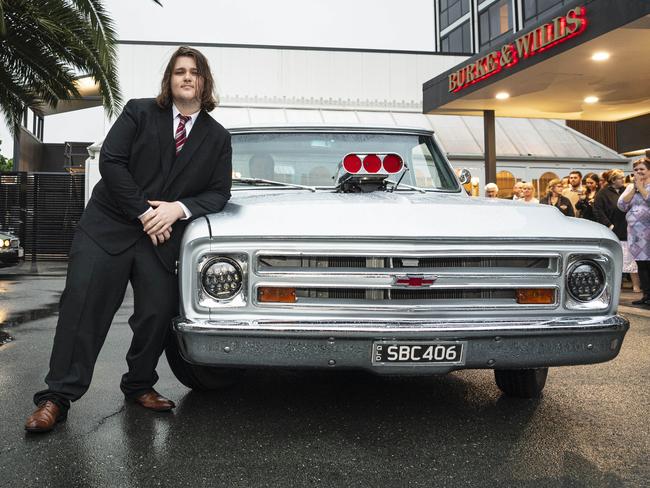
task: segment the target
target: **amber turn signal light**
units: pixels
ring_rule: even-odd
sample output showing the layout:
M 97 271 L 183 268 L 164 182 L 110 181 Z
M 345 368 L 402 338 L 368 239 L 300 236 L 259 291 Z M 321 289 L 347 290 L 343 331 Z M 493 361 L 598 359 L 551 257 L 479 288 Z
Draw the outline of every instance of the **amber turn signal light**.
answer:
M 555 289 L 543 288 L 541 289 L 516 289 L 516 301 L 520 304 L 553 304 L 555 301 Z
M 268 303 L 294 303 L 297 301 L 296 297 L 295 288 L 266 287 L 260 287 L 258 290 L 258 301 Z

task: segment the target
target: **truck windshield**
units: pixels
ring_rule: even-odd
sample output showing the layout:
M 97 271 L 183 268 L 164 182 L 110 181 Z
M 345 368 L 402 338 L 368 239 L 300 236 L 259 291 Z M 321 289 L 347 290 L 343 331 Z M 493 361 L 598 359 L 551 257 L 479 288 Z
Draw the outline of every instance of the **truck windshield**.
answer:
M 233 178 L 252 178 L 320 188 L 331 188 L 336 185 L 335 176 L 343 157 L 349 153 L 397 153 L 403 158 L 407 171 L 400 183 L 428 190 L 456 192 L 461 190 L 449 165 L 439 152 L 432 137 L 420 134 L 333 132 L 258 132 L 233 134 L 232 139 Z M 388 178 L 398 182 L 403 171 Z M 252 186 L 234 181 L 234 188 Z M 269 188 L 279 186 L 260 184 Z M 404 185 L 403 190 L 410 190 Z

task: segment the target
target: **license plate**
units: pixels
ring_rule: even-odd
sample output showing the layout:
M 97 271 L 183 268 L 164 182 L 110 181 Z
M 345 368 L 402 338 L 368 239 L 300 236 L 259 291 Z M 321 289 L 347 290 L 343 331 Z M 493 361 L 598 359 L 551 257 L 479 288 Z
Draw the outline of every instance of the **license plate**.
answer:
M 372 361 L 374 365 L 429 365 L 433 364 L 448 365 L 463 365 L 465 362 L 465 348 L 466 342 L 450 341 L 405 342 L 397 341 L 375 341 L 373 345 Z
M 21 258 L 24 256 L 24 250 L 21 248 L 19 248 L 18 253 L 18 257 Z

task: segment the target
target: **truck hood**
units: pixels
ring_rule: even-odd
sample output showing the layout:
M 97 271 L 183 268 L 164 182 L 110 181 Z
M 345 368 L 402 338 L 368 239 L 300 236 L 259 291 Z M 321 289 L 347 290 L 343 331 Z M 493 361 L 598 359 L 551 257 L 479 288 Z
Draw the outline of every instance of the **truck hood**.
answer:
M 301 190 L 233 191 L 233 196 L 222 212 L 207 216 L 213 236 L 234 237 L 238 236 L 292 238 L 303 237 L 428 238 L 478 238 L 561 239 L 616 239 L 615 235 L 604 226 L 583 219 L 567 218 L 555 207 L 499 199 L 469 198 L 460 194 L 403 192 L 376 192 L 363 194 L 339 193 L 320 191 L 314 193 Z M 205 230 L 197 218 L 196 224 Z

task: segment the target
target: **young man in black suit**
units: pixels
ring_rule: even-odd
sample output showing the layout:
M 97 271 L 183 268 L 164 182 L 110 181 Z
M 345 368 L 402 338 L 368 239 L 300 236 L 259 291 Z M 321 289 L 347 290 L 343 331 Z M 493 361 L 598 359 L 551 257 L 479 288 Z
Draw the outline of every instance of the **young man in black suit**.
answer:
M 184 229 L 190 219 L 221 210 L 230 197 L 231 177 L 231 146 L 229 133 L 207 113 L 215 108 L 214 83 L 207 60 L 198 50 L 182 46 L 172 56 L 164 73 L 160 95 L 155 99 L 130 100 L 106 137 L 101 149 L 99 167 L 102 178 L 95 187 L 77 229 L 70 252 L 66 285 L 60 301 L 60 311 L 46 383 L 48 388 L 33 396 L 38 409 L 26 420 L 25 429 L 34 432 L 47 432 L 67 416 L 70 403 L 80 398 L 88 389 L 95 363 L 115 313 L 122 303 L 127 285 L 131 283 L 134 294 L 134 312 L 128 321 L 134 335 L 126 357 L 129 371 L 123 375 L 120 387 L 126 398 L 154 411 L 170 411 L 175 403 L 159 395 L 153 388 L 158 379 L 155 369 L 169 334 L 171 320 L 178 312 L 178 288 L 175 266 Z

